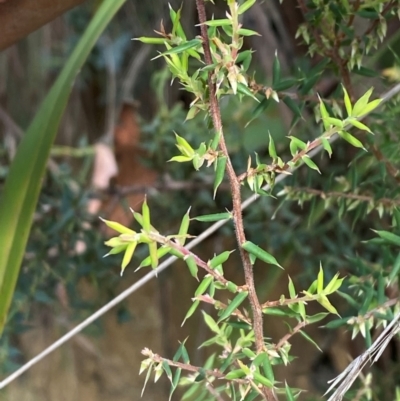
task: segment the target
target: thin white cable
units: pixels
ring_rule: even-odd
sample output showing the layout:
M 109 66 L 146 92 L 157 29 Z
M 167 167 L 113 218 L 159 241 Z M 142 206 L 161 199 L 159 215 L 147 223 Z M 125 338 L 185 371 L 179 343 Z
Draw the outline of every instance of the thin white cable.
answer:
M 4 388 L 10 383 L 48 355 L 65 343 L 97 319 L 103 315 L 130 295 L 140 288 L 158 274 L 164 270 L 177 260 L 173 255 L 159 265 L 157 269 L 153 270 L 90 316 L 81 323 L 67 333 L 44 350 L 2 381 L 0 383 L 0 389 Z M 207 238 L 221 227 L 231 220 L 227 219 L 216 222 L 197 237 L 188 243 L 186 248 L 191 249 Z M 382 100 L 381 105 L 400 92 L 400 83 L 382 96 Z M 242 211 L 258 199 L 260 195 L 252 195 L 247 200 L 242 203 Z M 321 145 L 310 152 L 308 156 L 313 157 L 319 153 L 323 148 Z M 274 182 L 278 183 L 284 180 L 288 174 L 279 174 Z M 289 171 L 292 172 L 298 169 L 303 164 L 300 164 Z M 339 137 L 336 135 L 331 137 L 331 142 L 333 142 Z M 262 188 L 266 190 L 270 189 L 269 184 Z

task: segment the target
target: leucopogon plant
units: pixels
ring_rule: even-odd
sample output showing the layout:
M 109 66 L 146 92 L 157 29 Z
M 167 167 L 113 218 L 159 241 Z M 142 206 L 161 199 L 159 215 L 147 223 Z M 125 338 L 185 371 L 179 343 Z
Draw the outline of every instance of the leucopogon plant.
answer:
M 331 142 L 337 135 L 356 148 L 364 149 L 364 144 L 350 132 L 352 127 L 370 134 L 372 130 L 360 120 L 380 105 L 381 99 L 371 100 L 372 88 L 356 101 L 343 84 L 342 111 L 319 98 L 317 114 L 321 122 L 321 135 L 308 143 L 292 135 L 288 137 L 291 158 L 285 160 L 279 156 L 273 138 L 269 136 L 268 153 L 271 160 L 263 160 L 257 155 L 248 159 L 248 166 L 246 172 L 236 172 L 231 161 L 222 124 L 219 101 L 225 97 L 249 97 L 258 103 L 253 114 L 255 118 L 266 109 L 268 102 L 282 100 L 297 116 L 300 111 L 299 105 L 283 91 L 298 85 L 305 95 L 316 80 L 302 81 L 281 78 L 280 58 L 275 53 L 271 86 L 260 85 L 248 71 L 252 56 L 252 50 L 242 50 L 244 37 L 258 35 L 255 31 L 242 27 L 242 15 L 255 4 L 256 0 L 246 0 L 240 4 L 232 0 L 227 0 L 226 18 L 206 20 L 205 0 L 196 0 L 201 35 L 192 39 L 187 38 L 180 22 L 181 10 L 176 11 L 170 8 L 172 31 L 167 33 L 162 23 L 157 37 L 142 37 L 137 39 L 144 43 L 165 46 L 166 50 L 157 56 L 165 60 L 173 76 L 193 98 L 186 119 L 192 119 L 201 112 L 210 119 L 210 140 L 203 143 L 196 149 L 184 138 L 175 133 L 176 145 L 179 153 L 171 158 L 171 162 L 183 163 L 190 162 L 196 170 L 210 167 L 214 169 L 214 196 L 226 176 L 229 180 L 233 210 L 216 214 L 191 217 L 189 209 L 182 219 L 179 231 L 174 235 L 162 235 L 152 223 L 149 205 L 145 199 L 140 213 L 132 210 L 138 228 L 134 230 L 115 222 L 103 220 L 106 225 L 119 234 L 105 242 L 111 249 L 108 255 L 123 253 L 121 274 L 130 262 L 138 245 L 147 246 L 149 255 L 141 263 L 139 268 L 149 267 L 155 270 L 164 255 L 173 255 L 185 261 L 189 272 L 199 283 L 193 297 L 193 303 L 183 320 L 188 320 L 202 303 L 212 305 L 216 312 L 213 316 L 203 311 L 204 322 L 213 334 L 203 345 L 218 348 L 219 352 L 211 355 L 202 366 L 192 365 L 184 341 L 179 347 L 173 359 L 167 359 L 145 348 L 142 352 L 145 357 L 139 372 L 146 372 L 145 386 L 153 373 L 155 382 L 165 373 L 171 384 L 170 399 L 179 384 L 189 387 L 182 399 L 206 399 L 257 400 L 276 401 L 281 393 L 288 401 L 295 400 L 301 390 L 276 380 L 274 370 L 277 365 L 288 365 L 292 360 L 290 339 L 299 332 L 308 341 L 314 342 L 303 330 L 307 325 L 319 322 L 329 314 L 339 315 L 328 297 L 338 291 L 345 279 L 336 274 L 327 282 L 322 264 L 315 279 L 306 290 L 298 291 L 289 276 L 288 289 L 289 297 L 282 296 L 275 301 L 259 299 L 254 281 L 253 266 L 256 260 L 282 267 L 274 256 L 246 238 L 242 210 L 242 187 L 247 185 L 256 195 L 272 195 L 277 174 L 291 174 L 292 170 L 302 164 L 320 173 L 319 168 L 310 156 L 310 152 L 321 146 L 331 157 L 332 151 Z M 213 222 L 227 219 L 232 221 L 245 277 L 245 283 L 234 283 L 224 276 L 224 266 L 233 250 L 226 250 L 205 261 L 184 246 L 190 237 L 190 221 Z M 274 315 L 293 318 L 297 323 L 276 343 L 272 343 L 263 329 L 263 315 Z M 310 315 L 306 306 L 315 300 L 324 308 L 325 312 Z M 221 291 L 232 294 L 228 302 L 219 301 Z M 299 31 L 307 43 L 308 31 L 303 25 Z M 354 49 L 355 62 L 349 63 L 349 68 L 354 68 L 360 60 Z M 243 307 L 246 300 L 250 304 L 250 312 Z M 325 41 L 322 48 L 330 48 Z M 295 196 L 294 192 L 287 191 L 288 195 Z M 358 329 L 366 331 L 361 324 Z

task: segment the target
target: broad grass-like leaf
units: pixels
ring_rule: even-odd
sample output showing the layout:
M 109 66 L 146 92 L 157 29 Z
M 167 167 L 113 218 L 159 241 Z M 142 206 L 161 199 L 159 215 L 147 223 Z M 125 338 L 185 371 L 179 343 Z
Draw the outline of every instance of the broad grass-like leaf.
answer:
M 104 0 L 86 30 L 39 109 L 33 121 L 22 139 L 10 169 L 0 201 L 0 300 L 0 333 L 2 332 L 15 287 L 32 223 L 33 214 L 35 210 L 51 147 L 57 132 L 61 118 L 67 103 L 75 77 L 79 72 L 97 40 L 119 8 L 124 4 L 125 0 Z

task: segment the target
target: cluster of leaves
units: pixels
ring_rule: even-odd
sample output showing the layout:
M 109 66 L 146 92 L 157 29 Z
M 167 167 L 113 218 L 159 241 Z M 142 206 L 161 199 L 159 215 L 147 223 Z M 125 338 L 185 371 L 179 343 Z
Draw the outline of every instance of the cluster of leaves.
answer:
M 191 317 L 202 303 L 213 304 L 217 317 L 204 313 L 204 321 L 213 334 L 202 346 L 218 346 L 220 353 L 214 353 L 201 367 L 193 366 L 183 342 L 171 361 L 144 349 L 145 360 L 140 371 L 147 371 L 146 383 L 153 372 L 157 381 L 164 372 L 171 382 L 171 395 L 180 383 L 190 386 L 183 399 L 200 399 L 224 393 L 230 398 L 251 400 L 261 396 L 263 386 L 284 393 L 292 401 L 300 391 L 280 383 L 274 376 L 274 366 L 292 362 L 290 338 L 297 333 L 314 342 L 302 328 L 338 312 L 327 297 L 336 292 L 343 296 L 351 307 L 344 317 L 330 322 L 327 327 L 350 326 L 354 336 L 359 332 L 365 337 L 367 346 L 371 344 L 371 330 L 385 324 L 398 312 L 399 305 L 384 290 L 396 286 L 400 268 L 398 253 L 400 237 L 389 230 L 388 225 L 399 226 L 394 193 L 385 196 L 390 202 L 383 201 L 384 194 L 373 192 L 375 198 L 368 200 L 346 197 L 347 190 L 358 196 L 366 193 L 357 189 L 362 177 L 347 176 L 338 181 L 340 195 L 330 193 L 333 180 L 327 179 L 325 194 L 297 188 L 284 189 L 285 203 L 281 211 L 292 217 L 287 200 L 311 201 L 311 212 L 317 209 L 316 197 L 324 198 L 320 216 L 329 211 L 345 220 L 340 228 L 347 225 L 346 212 L 356 210 L 357 220 L 376 210 L 382 221 L 382 229 L 377 230 L 378 237 L 366 244 L 373 249 L 363 257 L 355 256 L 345 261 L 350 285 L 338 292 L 343 280 L 336 274 L 328 274 L 326 265 L 315 274 L 321 255 L 308 255 L 308 263 L 315 266 L 308 271 L 312 278 L 308 290 L 297 292 L 293 282 L 289 278 L 288 294 L 275 301 L 266 301 L 261 304 L 263 314 L 295 319 L 296 323 L 277 344 L 266 341 L 262 352 L 255 352 L 253 321 L 245 306 L 249 298 L 249 287 L 228 281 L 224 276 L 224 264 L 228 262 L 231 251 L 223 251 L 206 262 L 185 248 L 190 220 L 189 212 L 185 213 L 177 235 L 163 236 L 152 226 L 147 202 L 143 204 L 142 213 L 132 212 L 139 227 L 136 231 L 114 222 L 105 222 L 120 234 L 105 243 L 112 248 L 109 254 L 123 253 L 122 273 L 140 244 L 146 246 L 149 254 L 139 266 L 156 268 L 160 259 L 168 253 L 186 261 L 189 273 L 200 282 L 184 321 Z M 333 173 L 326 164 L 318 167 L 308 154 L 321 144 L 330 157 L 333 151 L 330 142 L 336 134 L 363 153 L 373 139 L 360 140 L 358 134 L 349 133 L 350 128 L 379 134 L 383 141 L 381 148 L 385 159 L 371 186 L 375 189 L 379 180 L 386 175 L 385 161 L 396 164 L 399 154 L 391 143 L 397 108 L 394 102 L 390 109 L 393 123 L 388 125 L 377 119 L 366 124 L 359 121 L 380 103 L 379 99 L 370 101 L 372 90 L 368 91 L 355 102 L 353 94 L 339 88 L 331 99 L 313 98 L 316 83 L 320 80 L 328 66 L 364 74 L 372 73 L 362 65 L 363 56 L 375 49 L 386 33 L 386 19 L 398 11 L 397 2 L 341 2 L 307 1 L 306 23 L 299 30 L 311 54 L 318 53 L 323 57 L 320 63 L 307 70 L 299 69 L 290 77 L 282 77 L 278 54 L 274 59 L 272 76 L 260 84 L 249 72 L 253 51 L 243 49 L 244 37 L 258 35 L 254 31 L 243 28 L 240 22 L 244 13 L 254 5 L 255 0 L 248 0 L 239 4 L 229 0 L 227 18 L 207 21 L 212 63 L 203 65 L 203 39 L 198 37 L 188 40 L 180 22 L 181 10 L 175 11 L 170 7 L 172 30 L 169 34 L 162 25 L 159 38 L 140 38 L 141 42 L 165 45 L 166 51 L 160 54 L 167 64 L 171 73 L 194 98 L 185 118 L 204 128 L 198 116 L 209 111 L 208 73 L 212 72 L 212 79 L 216 86 L 218 99 L 252 103 L 253 110 L 247 121 L 256 124 L 267 110 L 283 102 L 293 114 L 292 127 L 302 119 L 304 112 L 314 108 L 317 120 L 322 122 L 323 129 L 310 140 L 305 139 L 307 133 L 277 140 L 274 132 L 268 135 L 269 145 L 254 157 L 257 166 L 252 166 L 252 158 L 237 164 L 243 171 L 238 177 L 252 193 L 272 195 L 277 174 L 288 174 L 302 163 L 309 167 L 308 184 L 314 180 L 313 170 Z M 35 226 L 24 264 L 24 273 L 15 303 L 28 305 L 31 298 L 48 305 L 54 298 L 52 288 L 62 275 L 71 292 L 78 279 L 84 275 L 105 276 L 108 263 L 98 266 L 103 247 L 91 245 L 98 243 L 95 231 L 85 229 L 86 215 L 77 220 L 75 216 L 83 210 L 88 194 L 76 193 L 66 184 L 51 194 L 43 193 L 43 209 L 37 214 L 41 224 Z M 222 132 L 211 132 L 210 138 L 200 143 L 176 128 L 175 141 L 180 154 L 171 157 L 171 161 L 182 163 L 190 162 L 196 170 L 204 172 L 210 166 L 214 167 L 214 199 L 226 175 L 227 156 L 218 148 Z M 250 256 L 252 264 L 258 261 L 281 267 L 275 257 L 250 240 L 238 245 Z M 198 216 L 197 221 L 210 222 L 225 219 L 235 221 L 234 212 Z M 369 35 L 355 35 L 354 17 L 370 20 Z M 83 240 L 89 247 L 84 255 L 69 255 L 78 240 Z M 327 312 L 308 315 L 305 306 L 312 301 L 319 303 Z M 286 233 L 287 242 L 305 240 L 296 233 Z M 344 260 L 333 247 L 329 252 L 336 255 L 336 265 L 344 265 Z M 149 131 L 165 130 L 162 118 L 156 127 L 147 127 Z M 225 290 L 232 295 L 227 303 L 220 301 Z M 362 174 L 370 174 L 371 156 Z M 392 221 L 383 220 L 385 210 L 391 214 Z M 338 214 L 331 198 L 338 198 Z M 181 371 L 189 371 L 189 376 L 181 378 Z M 41 266 L 42 277 L 37 276 L 37 266 Z M 3 344 L 9 344 L 9 337 L 3 336 Z M 277 232 L 285 232 L 284 221 Z M 49 262 L 58 264 L 53 269 L 48 268 Z M 350 169 L 361 176 L 359 167 Z M 78 303 L 78 298 L 73 294 L 70 299 Z M 173 143 L 172 129 L 168 141 Z M 182 111 L 176 107 L 176 118 Z M 58 256 L 48 260 L 49 253 Z M 11 355 L 15 350 L 10 346 L 9 350 Z
M 126 268 L 138 243 L 147 244 L 149 256 L 141 262 L 140 268 L 151 265 L 154 269 L 163 255 L 171 254 L 186 261 L 190 275 L 199 280 L 199 268 L 206 272 L 194 294 L 192 306 L 184 317 L 184 322 L 191 317 L 202 302 L 214 305 L 218 319 L 203 312 L 205 323 L 213 334 L 202 346 L 219 346 L 223 351 L 211 356 L 203 366 L 193 366 L 183 342 L 172 360 L 164 358 L 147 349 L 142 352 L 146 357 L 140 372 L 147 370 L 146 383 L 154 371 L 156 381 L 164 372 L 171 382 L 171 396 L 179 383 L 191 385 L 183 399 L 201 399 L 223 393 L 233 399 L 251 400 L 264 396 L 265 388 L 284 393 L 288 400 L 293 400 L 299 391 L 286 384 L 282 388 L 274 375 L 274 365 L 291 363 L 290 338 L 298 332 L 310 341 L 314 341 L 301 329 L 337 311 L 327 297 L 336 292 L 348 301 L 354 313 L 330 322 L 326 327 L 351 326 L 354 336 L 360 332 L 365 338 L 367 346 L 371 345 L 371 330 L 393 318 L 399 307 L 397 300 L 389 299 L 384 288 L 396 282 L 400 264 L 391 252 L 384 252 L 378 263 L 371 263 L 371 255 L 378 253 L 373 249 L 365 258 L 355 257 L 350 260 L 353 269 L 359 270 L 350 276 L 347 288 L 339 293 L 343 281 L 336 273 L 325 287 L 322 267 L 310 287 L 299 296 L 289 278 L 289 299 L 282 295 L 278 301 L 260 302 L 264 314 L 296 319 L 297 323 L 276 345 L 265 339 L 263 351 L 255 351 L 254 317 L 241 306 L 250 298 L 248 284 L 240 285 L 225 279 L 223 266 L 229 258 L 230 251 L 224 251 L 206 262 L 184 247 L 189 227 L 189 212 L 183 217 L 178 234 L 165 237 L 151 225 L 149 208 L 145 201 L 141 214 L 133 212 L 137 222 L 141 227 L 140 231 L 131 230 L 114 222 L 105 222 L 121 234 L 105 243 L 113 248 L 110 253 L 124 253 L 122 270 Z M 271 195 L 277 174 L 291 174 L 293 169 L 304 163 L 311 170 L 321 171 L 308 153 L 321 146 L 331 158 L 332 150 L 331 141 L 337 135 L 355 148 L 365 152 L 367 147 L 350 129 L 372 133 L 371 127 L 360 121 L 380 104 L 380 99 L 370 101 L 372 88 L 354 102 L 354 93 L 348 94 L 349 69 L 365 73 L 359 51 L 362 47 L 361 55 L 377 46 L 374 41 L 355 37 L 352 32 L 355 15 L 374 21 L 369 33 L 375 32 L 380 40 L 385 33 L 385 24 L 380 16 L 398 9 L 392 1 L 389 7 L 371 2 L 365 9 L 359 2 L 334 7 L 331 2 L 313 1 L 306 5 L 307 24 L 299 30 L 305 41 L 311 44 L 308 51 L 321 54 L 324 58 L 312 73 L 304 77 L 281 79 L 279 57 L 275 56 L 271 86 L 260 84 L 247 74 L 251 60 L 251 51 L 242 49 L 243 37 L 257 34 L 242 27 L 239 17 L 254 4 L 255 0 L 247 0 L 240 5 L 229 0 L 227 18 L 206 21 L 212 63 L 202 65 L 201 58 L 204 38 L 187 39 L 180 22 L 180 11 L 171 10 L 172 32 L 167 34 L 162 25 L 160 31 L 161 38 L 139 38 L 143 43 L 164 44 L 167 50 L 158 56 L 164 58 L 172 74 L 193 97 L 187 117 L 191 119 L 210 109 L 210 91 L 207 87 L 210 73 L 218 99 L 235 97 L 259 102 L 252 115 L 253 121 L 266 110 L 272 100 L 278 103 L 282 99 L 295 115 L 292 126 L 301 119 L 304 106 L 317 107 L 316 118 L 323 126 L 313 130 L 319 132 L 310 142 L 293 135 L 289 135 L 289 158 L 286 162 L 271 134 L 266 154 L 272 161 L 269 165 L 257 154 L 255 168 L 250 157 L 246 171 L 236 177 L 241 183 L 247 183 L 250 190 L 261 195 Z M 222 132 L 211 131 L 211 139 L 195 146 L 182 136 L 175 133 L 176 145 L 180 153 L 170 160 L 181 163 L 191 162 L 196 171 L 213 164 L 215 168 L 214 197 L 225 176 L 228 159 L 221 146 Z M 306 98 L 330 62 L 339 68 L 344 84 L 341 99 Z M 249 255 L 252 265 L 257 259 L 265 263 L 280 266 L 275 257 L 251 241 L 246 241 L 237 245 Z M 379 238 L 371 243 L 381 251 L 385 245 L 398 245 L 398 236 L 386 230 L 377 230 Z M 236 220 L 236 211 L 199 217 L 200 221 Z M 347 197 L 352 202 L 341 207 L 341 216 L 352 209 L 362 210 L 363 199 Z M 312 300 L 318 302 L 327 312 L 307 316 L 305 305 Z M 382 218 L 385 204 L 369 200 L 366 208 L 376 209 Z M 222 289 L 234 294 L 228 303 L 221 302 L 217 296 Z M 296 87 L 299 101 L 295 102 L 284 90 Z M 387 208 L 396 222 L 398 211 L 393 203 Z M 286 190 L 287 200 L 296 199 L 296 190 Z M 321 34 L 315 30 L 322 20 L 327 21 Z M 318 195 L 324 199 L 324 194 L 309 191 L 307 196 Z M 333 206 L 323 200 L 323 211 Z M 346 193 L 342 189 L 337 197 L 346 199 Z M 182 371 L 191 372 L 190 376 L 181 379 Z M 379 14 L 366 14 L 372 9 Z M 352 187 L 358 184 L 354 179 Z M 358 219 L 364 216 L 359 212 Z
M 141 228 L 139 233 L 114 222 L 104 221 L 109 226 L 121 234 L 105 243 L 112 248 L 110 254 L 123 252 L 122 271 L 127 266 L 138 243 L 146 243 L 150 255 L 142 261 L 140 268 L 149 265 L 156 269 L 160 257 L 171 254 L 184 259 L 192 276 L 198 279 L 198 267 L 207 271 L 195 292 L 192 306 L 185 317 L 184 322 L 192 315 L 201 302 L 211 303 L 218 312 L 219 318 L 217 322 L 210 315 L 204 314 L 205 322 L 215 335 L 203 345 L 217 345 L 223 348 L 222 356 L 213 361 L 212 371 L 191 365 L 183 344 L 173 360 L 162 358 L 148 350 L 143 351 L 148 358 L 143 362 L 141 371 L 148 370 L 146 382 L 153 370 L 157 381 L 164 371 L 171 382 L 171 395 L 176 388 L 182 369 L 196 372 L 193 383 L 205 380 L 212 383 L 216 378 L 223 379 L 229 384 L 213 390 L 222 391 L 232 397 L 240 395 L 241 399 L 260 396 L 263 387 L 276 388 L 272 365 L 287 364 L 290 360 L 288 339 L 294 334 L 300 331 L 307 324 L 316 322 L 325 317 L 326 313 L 307 317 L 305 306 L 306 302 L 317 301 L 330 313 L 338 313 L 326 297 L 338 290 L 342 283 L 336 274 L 325 288 L 323 269 L 303 297 L 298 297 L 291 279 L 289 285 L 289 300 L 282 296 L 280 301 L 264 303 L 263 313 L 279 313 L 280 309 L 270 309 L 271 306 L 287 306 L 288 310 L 282 315 L 297 318 L 298 324 L 289 335 L 278 344 L 264 343 L 265 352 L 254 353 L 255 335 L 251 317 L 239 308 L 248 296 L 248 285 L 240 286 L 227 280 L 224 276 L 223 266 L 231 252 L 225 251 L 206 262 L 183 247 L 189 227 L 189 214 L 184 215 L 178 235 L 163 237 L 151 225 L 149 208 L 145 201 L 141 214 L 132 211 Z M 210 100 L 206 97 L 205 84 L 209 71 L 213 71 L 218 98 L 223 95 L 254 96 L 242 71 L 236 64 L 239 51 L 242 45 L 241 35 L 255 33 L 242 30 L 237 16 L 253 5 L 255 1 L 247 1 L 240 6 L 234 2 L 229 2 L 229 12 L 227 20 L 212 20 L 206 23 L 211 41 L 210 48 L 214 64 L 198 69 L 190 78 L 188 74 L 188 57 L 197 59 L 201 50 L 201 39 L 187 41 L 179 21 L 179 13 L 171 12 L 173 31 L 167 35 L 163 27 L 160 32 L 164 39 L 140 38 L 144 43 L 164 43 L 168 50 L 161 54 L 165 59 L 172 73 L 195 98 L 191 105 L 191 110 L 195 110 L 191 118 L 201 110 L 208 110 Z M 367 92 L 353 107 L 345 90 L 345 101 L 348 117 L 342 121 L 329 116 L 324 104 L 320 101 L 320 110 L 325 132 L 323 136 L 311 143 L 305 143 L 291 136 L 291 152 L 294 159 L 286 163 L 278 156 L 271 136 L 268 150 L 273 162 L 271 166 L 258 164 L 257 169 L 249 169 L 238 180 L 247 179 L 251 189 L 259 193 L 263 179 L 272 184 L 271 174 L 266 178 L 266 172 L 281 173 L 294 167 L 302 161 L 313 169 L 318 169 L 307 154 L 321 143 L 330 154 L 329 138 L 337 132 L 355 145 L 355 138 L 343 129 L 349 124 L 369 131 L 368 127 L 359 122 L 358 118 L 369 112 L 379 104 L 379 100 L 369 102 L 371 91 Z M 217 150 L 222 133 L 217 131 L 209 144 L 202 143 L 196 151 L 182 136 L 176 135 L 177 147 L 181 154 L 170 159 L 177 162 L 192 162 L 197 171 L 204 163 L 215 164 L 214 196 L 225 175 L 227 156 Z M 273 256 L 249 240 L 239 246 L 250 255 L 251 263 L 258 259 L 266 263 L 279 265 Z M 226 290 L 236 294 L 227 305 L 215 299 L 216 290 Z M 203 220 L 235 219 L 234 215 L 222 213 L 216 216 L 202 216 Z M 223 44 L 220 38 L 220 31 L 216 28 L 222 28 L 223 33 L 230 38 L 230 44 Z M 294 398 L 292 389 L 286 385 L 286 395 L 289 400 Z M 279 76 L 279 62 L 275 61 L 275 77 Z M 171 367 L 177 368 L 174 376 L 171 371 Z M 197 392 L 193 385 L 188 392 Z M 279 101 L 275 91 L 271 96 Z
M 116 222 L 103 220 L 107 226 L 117 231 L 119 235 L 105 242 L 112 249 L 107 255 L 122 253 L 121 275 L 129 262 L 138 244 L 145 244 L 148 248 L 149 256 L 143 259 L 138 269 L 148 266 L 156 268 L 161 257 L 170 254 L 182 259 L 186 262 L 189 272 L 195 279 L 199 280 L 198 273 L 199 267 L 208 273 L 202 278 L 194 294 L 192 307 L 188 310 L 183 323 L 192 316 L 201 303 L 212 304 L 218 313 L 218 321 L 203 311 L 204 321 L 215 336 L 202 343 L 202 347 L 216 345 L 222 348 L 220 356 L 214 353 L 203 367 L 192 366 L 186 349 L 183 343 L 172 360 L 165 359 L 147 349 L 142 352 L 147 358 L 142 362 L 141 373 L 147 369 L 146 384 L 152 371 L 156 382 L 164 372 L 171 383 L 171 397 L 178 384 L 182 369 L 197 372 L 194 376 L 182 381 L 182 384 L 193 384 L 183 399 L 194 395 L 202 396 L 208 392 L 201 383 L 205 378 L 211 384 L 217 379 L 223 379 L 228 383 L 215 388 L 216 392 L 223 391 L 230 396 L 236 394 L 257 396 L 260 392 L 259 386 L 274 387 L 277 383 L 274 377 L 272 365 L 285 364 L 291 362 L 289 338 L 298 332 L 315 345 L 314 341 L 302 330 L 306 326 L 320 321 L 330 313 L 337 314 L 336 310 L 327 297 L 336 292 L 344 280 L 336 275 L 324 286 L 324 273 L 321 267 L 317 278 L 301 296 L 297 295 L 293 281 L 289 278 L 289 299 L 282 295 L 278 301 L 268 301 L 261 305 L 264 314 L 297 319 L 297 325 L 277 344 L 265 343 L 265 352 L 256 354 L 252 349 L 254 345 L 254 332 L 251 325 L 251 320 L 246 311 L 242 312 L 240 308 L 249 295 L 246 285 L 240 286 L 224 278 L 223 265 L 227 262 L 231 251 L 224 251 L 205 262 L 184 247 L 190 223 L 189 211 L 183 217 L 178 234 L 164 237 L 151 225 L 149 208 L 145 200 L 141 214 L 132 210 L 134 218 L 142 229 L 135 231 Z M 248 240 L 242 247 L 250 254 L 253 263 L 258 259 L 269 264 L 279 265 L 273 256 Z M 313 300 L 319 303 L 329 312 L 307 315 L 305 305 Z M 217 215 L 200 216 L 195 219 L 202 221 L 217 221 L 228 218 L 233 218 L 231 214 L 221 213 Z M 227 290 L 235 295 L 228 304 L 216 300 L 217 290 Z M 291 387 L 285 386 L 289 401 L 293 396 Z M 177 368 L 174 375 L 170 368 Z
M 375 75 L 373 71 L 362 66 L 364 57 L 369 55 L 373 50 L 377 50 L 387 35 L 387 21 L 394 16 L 400 18 L 397 1 L 387 2 L 377 2 L 372 0 L 360 2 L 331 2 L 324 0 L 314 0 L 299 3 L 306 13 L 307 21 L 298 28 L 297 37 L 301 37 L 309 47 L 309 53 L 345 60 L 344 66 L 357 73 L 368 76 Z M 355 18 L 361 19 L 360 25 L 366 26 L 364 32 L 358 31 L 354 23 Z M 320 28 L 318 32 L 315 27 Z

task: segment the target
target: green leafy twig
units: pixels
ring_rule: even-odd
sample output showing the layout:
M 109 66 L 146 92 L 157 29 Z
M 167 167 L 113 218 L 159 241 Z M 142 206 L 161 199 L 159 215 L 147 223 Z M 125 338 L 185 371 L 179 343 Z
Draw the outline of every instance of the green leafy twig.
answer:
M 301 187 L 291 187 L 285 186 L 281 193 L 282 194 L 286 194 L 290 198 L 299 194 L 309 194 L 313 196 L 318 196 L 322 199 L 337 198 L 349 199 L 362 202 L 368 202 L 372 203 L 376 205 L 382 204 L 384 206 L 389 207 L 400 206 L 400 199 L 382 198 L 376 199 L 372 196 L 365 195 L 356 193 L 351 193 L 332 191 L 324 192 L 326 191 L 318 190 L 313 188 Z

